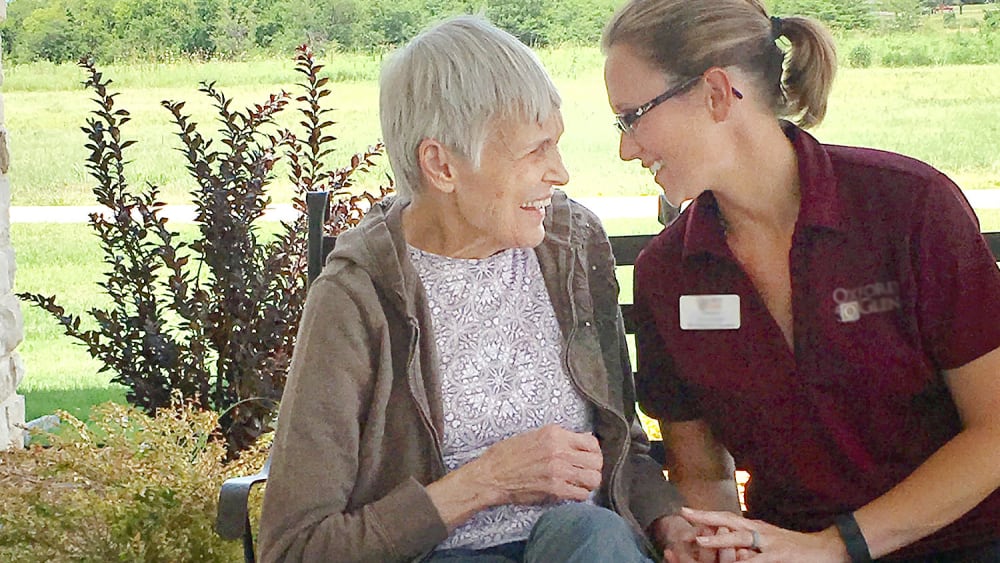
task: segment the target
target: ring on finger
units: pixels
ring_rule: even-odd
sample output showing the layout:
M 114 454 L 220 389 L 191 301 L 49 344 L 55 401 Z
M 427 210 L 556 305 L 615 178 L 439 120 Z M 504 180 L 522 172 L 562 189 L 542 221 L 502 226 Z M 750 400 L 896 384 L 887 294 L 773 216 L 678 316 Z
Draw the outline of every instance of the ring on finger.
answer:
M 756 530 L 750 530 L 752 537 L 752 541 L 749 549 L 759 552 L 761 551 L 761 538 L 760 533 Z

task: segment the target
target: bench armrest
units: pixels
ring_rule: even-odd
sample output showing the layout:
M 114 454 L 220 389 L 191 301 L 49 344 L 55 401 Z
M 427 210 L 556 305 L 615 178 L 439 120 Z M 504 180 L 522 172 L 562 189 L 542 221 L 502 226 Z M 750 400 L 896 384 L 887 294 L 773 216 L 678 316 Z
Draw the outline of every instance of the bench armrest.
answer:
M 249 494 L 254 486 L 267 480 L 271 461 L 269 456 L 262 469 L 255 475 L 230 478 L 224 482 L 220 490 L 216 526 L 216 532 L 224 539 L 235 540 L 251 533 L 248 523 L 249 519 L 248 506 Z

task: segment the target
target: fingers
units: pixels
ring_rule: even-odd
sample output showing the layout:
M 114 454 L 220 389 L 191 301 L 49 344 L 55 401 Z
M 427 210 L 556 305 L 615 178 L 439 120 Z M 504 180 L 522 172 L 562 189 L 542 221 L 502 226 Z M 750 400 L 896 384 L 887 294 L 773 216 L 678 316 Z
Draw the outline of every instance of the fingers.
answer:
M 705 526 L 697 526 L 697 536 L 695 539 L 695 547 L 697 551 L 697 557 L 699 562 L 716 562 L 716 551 L 708 547 L 702 545 L 697 542 L 697 537 L 708 536 L 715 533 L 712 528 Z
M 569 432 L 569 441 L 571 446 L 581 451 L 583 451 L 601 454 L 600 444 L 597 438 L 591 433 L 581 433 Z
M 718 563 L 734 563 L 736 560 L 736 548 L 723 548 L 718 551 Z M 725 527 L 720 527 L 715 534 L 726 534 L 730 533 L 730 529 Z
M 598 441 L 592 434 L 571 432 L 556 425 L 549 425 L 530 432 L 518 435 L 495 444 L 486 451 L 479 461 L 488 466 L 494 482 L 504 493 L 509 503 L 534 504 L 563 500 L 584 500 L 601 485 L 603 458 Z
M 697 525 L 708 526 L 714 528 L 725 527 L 731 529 L 744 529 L 749 521 L 741 516 L 731 512 L 723 511 L 705 511 L 685 507 L 681 509 L 683 517 L 693 524 Z
M 700 546 L 718 550 L 733 551 L 732 556 L 728 561 L 735 561 L 735 549 L 757 550 L 760 546 L 755 544 L 755 537 L 752 531 L 747 529 L 731 531 L 720 528 L 719 532 L 714 535 L 708 536 L 699 536 L 696 540 Z
M 565 445 L 568 449 L 601 454 L 599 440 L 591 433 L 581 433 L 573 432 L 555 424 L 549 424 L 536 430 L 531 433 L 536 435 L 538 440 L 544 443 Z
M 592 490 L 600 485 L 600 473 L 603 466 L 603 454 L 597 439 L 592 433 L 578 433 L 567 430 L 557 425 L 547 425 L 535 431 L 539 449 L 553 460 L 567 462 L 573 467 L 586 471 L 597 472 L 597 483 L 588 480 Z

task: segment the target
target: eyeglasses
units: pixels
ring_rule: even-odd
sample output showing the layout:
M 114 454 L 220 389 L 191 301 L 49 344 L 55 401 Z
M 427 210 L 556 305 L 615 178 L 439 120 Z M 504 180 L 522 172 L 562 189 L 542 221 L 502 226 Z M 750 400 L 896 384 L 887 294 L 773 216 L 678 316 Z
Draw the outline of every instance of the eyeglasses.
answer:
M 615 114 L 615 126 L 618 131 L 623 134 L 632 133 L 639 119 L 644 115 L 662 103 L 682 93 L 698 82 L 703 75 L 693 77 L 677 86 L 670 89 L 632 111 Z M 733 87 L 732 92 L 738 99 L 742 99 L 743 95 Z

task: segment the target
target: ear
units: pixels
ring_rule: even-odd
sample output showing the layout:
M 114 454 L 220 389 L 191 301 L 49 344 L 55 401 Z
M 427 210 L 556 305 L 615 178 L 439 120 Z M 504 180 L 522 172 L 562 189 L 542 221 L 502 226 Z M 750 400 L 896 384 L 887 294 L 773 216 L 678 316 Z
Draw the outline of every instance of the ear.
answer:
M 733 105 L 743 95 L 738 95 L 733 87 L 728 73 L 720 67 L 713 67 L 704 73 L 704 78 L 708 86 L 709 95 L 706 101 L 712 118 L 717 122 L 722 122 L 728 118 Z
M 456 171 L 454 158 L 450 150 L 434 138 L 425 138 L 418 146 L 417 150 L 419 163 L 426 186 L 448 194 L 455 189 Z

